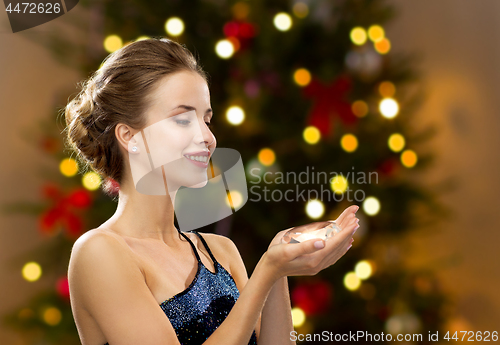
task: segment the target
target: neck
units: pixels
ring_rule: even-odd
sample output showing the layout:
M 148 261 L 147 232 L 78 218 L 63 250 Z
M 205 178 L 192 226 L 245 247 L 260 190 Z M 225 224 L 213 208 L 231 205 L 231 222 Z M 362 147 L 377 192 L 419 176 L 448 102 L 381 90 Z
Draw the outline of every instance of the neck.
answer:
M 103 226 L 109 226 L 113 231 L 125 236 L 144 239 L 150 239 L 162 241 L 168 244 L 173 243 L 178 239 L 178 232 L 174 224 L 174 206 L 176 190 L 166 195 L 147 195 L 139 193 L 130 183 L 125 183 L 120 187 L 118 205 L 114 214 Z

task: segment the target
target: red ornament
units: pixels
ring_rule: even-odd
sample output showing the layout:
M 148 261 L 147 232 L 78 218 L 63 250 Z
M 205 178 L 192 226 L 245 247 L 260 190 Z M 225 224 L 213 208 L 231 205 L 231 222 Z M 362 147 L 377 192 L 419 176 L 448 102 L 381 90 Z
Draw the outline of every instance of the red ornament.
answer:
M 70 294 L 69 288 L 69 284 L 68 280 L 66 276 L 63 276 L 58 279 L 56 283 L 56 290 L 59 296 L 63 298 L 64 299 L 69 300 Z
M 78 188 L 78 189 L 72 192 L 67 198 L 68 203 L 73 206 L 79 208 L 88 208 L 91 204 L 91 197 L 90 192 L 83 188 Z
M 399 164 L 397 159 L 393 158 L 389 158 L 382 162 L 377 169 L 382 175 L 390 177 L 391 176 L 396 172 L 400 165 Z
M 228 38 L 235 38 L 239 42 L 240 46 L 238 50 L 243 51 L 251 47 L 252 40 L 256 35 L 258 30 L 255 24 L 246 21 L 238 20 L 234 20 L 229 22 L 224 25 L 223 30 L 224 35 Z
M 52 235 L 57 230 L 57 226 L 63 226 L 69 236 L 76 238 L 83 233 L 83 223 L 81 218 L 75 211 L 78 209 L 88 208 L 91 204 L 91 197 L 90 193 L 82 188 L 78 188 L 72 191 L 66 196 L 62 193 L 59 187 L 53 184 L 48 184 L 43 187 L 42 192 L 43 196 L 52 202 L 52 207 L 44 212 L 39 219 L 39 225 L 41 232 L 48 235 Z
M 357 117 L 352 113 L 351 105 L 347 99 L 347 95 L 351 88 L 351 80 L 346 76 L 342 76 L 329 84 L 325 84 L 314 77 L 312 81 L 302 90 L 303 96 L 306 98 L 313 99 L 314 103 L 311 111 L 309 115 L 308 124 L 317 127 L 323 136 L 329 136 L 332 129 L 332 119 L 336 114 L 346 124 L 351 124 L 357 122 Z
M 324 313 L 330 308 L 332 300 L 332 287 L 328 282 L 320 280 L 301 284 L 294 288 L 291 294 L 292 303 L 304 311 L 306 315 L 312 315 Z

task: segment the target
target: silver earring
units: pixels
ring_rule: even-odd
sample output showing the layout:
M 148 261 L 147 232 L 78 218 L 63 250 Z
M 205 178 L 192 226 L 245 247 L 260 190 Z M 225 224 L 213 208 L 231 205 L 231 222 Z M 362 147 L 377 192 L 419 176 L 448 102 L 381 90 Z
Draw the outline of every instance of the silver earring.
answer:
M 138 149 L 137 146 L 133 146 L 132 149 L 133 152 L 137 152 Z

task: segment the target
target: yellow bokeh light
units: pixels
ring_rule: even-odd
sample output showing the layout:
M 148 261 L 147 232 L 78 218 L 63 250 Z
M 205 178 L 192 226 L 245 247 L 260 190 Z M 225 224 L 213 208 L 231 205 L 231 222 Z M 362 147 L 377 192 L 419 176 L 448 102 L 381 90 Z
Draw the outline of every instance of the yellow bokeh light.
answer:
M 358 142 L 357 137 L 351 134 L 346 134 L 342 136 L 341 141 L 341 147 L 347 152 L 352 152 L 356 150 L 358 146 Z
M 414 167 L 416 164 L 418 160 L 417 154 L 412 150 L 405 150 L 401 155 L 401 162 L 405 167 L 410 168 Z
M 303 137 L 306 143 L 313 145 L 314 144 L 318 143 L 321 137 L 321 134 L 319 130 L 314 126 L 309 126 L 304 129 L 303 133 Z
M 177 36 L 181 35 L 184 31 L 184 22 L 178 17 L 170 17 L 165 23 L 165 30 L 169 35 L 173 36 Z
M 377 25 L 372 25 L 368 30 L 368 35 L 369 39 L 375 42 L 381 41 L 385 36 L 385 34 L 384 30 L 381 26 Z
M 101 180 L 100 176 L 96 173 L 91 171 L 92 172 L 87 172 L 82 178 L 82 185 L 87 189 L 92 191 L 98 189 L 100 185 L 101 181 Z
M 306 207 L 306 213 L 309 217 L 313 219 L 317 219 L 321 217 L 324 213 L 324 206 L 322 202 L 318 200 L 311 200 L 307 202 Z
M 248 17 L 250 10 L 250 8 L 248 4 L 244 2 L 240 1 L 233 5 L 232 10 L 233 16 L 237 19 L 242 20 Z
M 265 166 L 269 166 L 273 164 L 275 161 L 276 156 L 273 150 L 269 148 L 264 148 L 260 150 L 258 154 L 258 159 L 261 164 Z
M 311 75 L 309 71 L 304 68 L 300 68 L 295 71 L 295 72 L 293 77 L 296 84 L 303 87 L 308 85 L 310 83 L 311 79 Z
M 403 149 L 405 145 L 405 141 L 404 137 L 400 134 L 399 133 L 395 133 L 391 135 L 388 140 L 388 145 L 390 149 L 394 152 L 398 152 L 402 150 Z
M 398 114 L 399 110 L 399 106 L 397 102 L 394 99 L 390 98 L 385 98 L 383 99 L 382 99 L 379 105 L 379 109 L 382 115 L 387 118 L 393 118 Z
M 331 179 L 331 188 L 333 192 L 337 194 L 341 194 L 345 192 L 347 190 L 348 186 L 348 182 L 346 178 L 345 177 L 341 175 L 337 175 Z
M 352 42 L 357 45 L 362 45 L 366 42 L 367 38 L 367 34 L 365 29 L 361 27 L 356 27 L 352 29 L 350 33 L 350 37 Z
M 121 38 L 117 35 L 110 35 L 105 38 L 104 43 L 104 47 L 107 52 L 111 53 L 123 47 L 123 42 Z
M 57 308 L 53 307 L 49 307 L 44 310 L 43 314 L 43 319 L 48 325 L 53 326 L 59 324 L 62 318 L 62 314 L 60 310 Z
M 25 280 L 32 282 L 37 280 L 41 277 L 42 273 L 42 270 L 40 265 L 36 262 L 31 261 L 25 264 L 22 269 L 22 275 Z
M 354 102 L 351 107 L 353 113 L 358 117 L 363 117 L 367 115 L 369 108 L 368 110 L 368 106 L 365 101 L 359 100 L 358 100 Z
M 296 17 L 300 18 L 304 18 L 308 15 L 309 11 L 308 5 L 303 2 L 296 2 L 293 7 L 293 12 Z
M 234 191 L 229 191 L 226 199 L 226 204 L 230 207 L 237 209 L 242 205 L 243 201 L 243 197 L 241 193 L 239 191 L 233 190 Z
M 77 161 L 71 158 L 67 158 L 62 160 L 59 166 L 60 172 L 65 176 L 70 177 L 75 175 L 78 171 L 78 166 Z
M 226 118 L 229 123 L 233 125 L 239 125 L 244 121 L 245 117 L 245 113 L 243 109 L 241 107 L 237 106 L 232 106 L 227 109 L 226 114 Z
M 391 45 L 390 41 L 386 38 L 384 38 L 379 41 L 374 43 L 375 50 L 379 53 L 382 54 L 386 54 L 390 51 Z
M 370 263 L 366 260 L 361 260 L 363 261 L 358 262 L 355 267 L 355 272 L 357 276 L 361 279 L 368 279 L 372 274 L 372 267 Z
M 359 277 L 354 272 L 350 272 L 346 274 L 344 278 L 344 286 L 349 290 L 353 291 L 359 288 L 361 284 L 361 281 Z
M 292 19 L 290 15 L 284 12 L 279 12 L 281 13 L 276 14 L 274 18 L 273 22 L 276 28 L 281 31 L 287 31 L 291 28 L 292 24 Z
M 137 37 L 135 41 L 138 41 L 150 39 L 150 37 L 145 35 L 143 35 L 138 37 Z
M 235 50 L 233 45 L 230 41 L 226 39 L 222 39 L 217 42 L 215 48 L 216 53 L 220 58 L 227 59 L 231 57 L 234 53 Z
M 393 97 L 396 91 L 395 85 L 391 82 L 389 81 L 385 81 L 379 84 L 379 93 L 384 97 Z
M 373 216 L 377 214 L 380 210 L 381 206 L 379 201 L 376 197 L 370 196 L 365 199 L 362 204 L 363 210 L 367 215 Z
M 297 307 L 295 307 L 291 309 L 291 313 L 293 325 L 295 327 L 299 327 L 303 325 L 306 319 L 306 316 L 303 310 Z

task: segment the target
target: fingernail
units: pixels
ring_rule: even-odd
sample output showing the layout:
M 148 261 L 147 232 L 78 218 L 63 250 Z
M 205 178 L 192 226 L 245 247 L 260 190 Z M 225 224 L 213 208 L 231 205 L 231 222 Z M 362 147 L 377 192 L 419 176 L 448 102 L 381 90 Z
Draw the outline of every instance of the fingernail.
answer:
M 359 206 L 356 206 L 356 210 L 353 212 L 355 213 L 359 210 Z
M 354 240 L 355 239 L 351 239 L 351 243 L 350 241 L 351 244 Z
M 349 249 L 353 246 L 351 244 L 347 249 Z
M 314 244 L 315 248 L 320 249 L 324 247 L 325 245 L 326 244 L 322 241 L 318 241 L 314 242 Z

